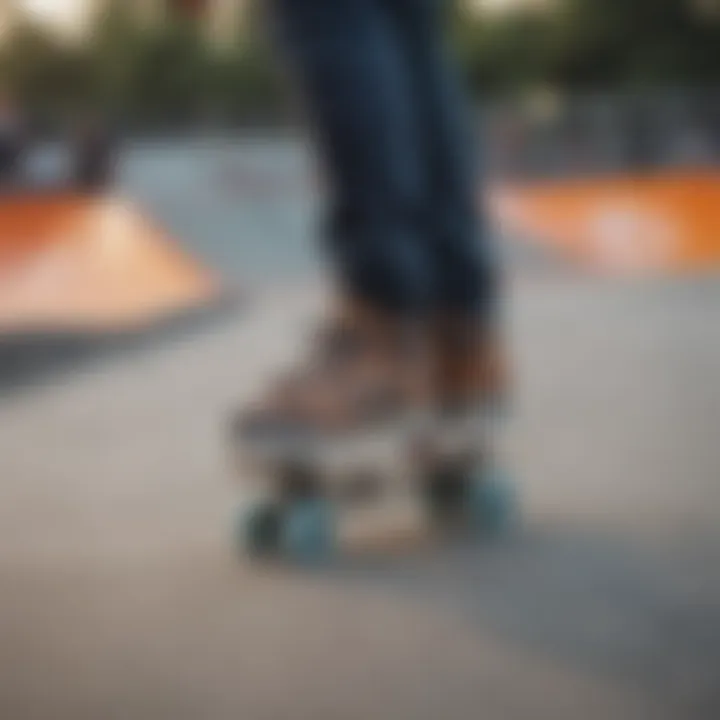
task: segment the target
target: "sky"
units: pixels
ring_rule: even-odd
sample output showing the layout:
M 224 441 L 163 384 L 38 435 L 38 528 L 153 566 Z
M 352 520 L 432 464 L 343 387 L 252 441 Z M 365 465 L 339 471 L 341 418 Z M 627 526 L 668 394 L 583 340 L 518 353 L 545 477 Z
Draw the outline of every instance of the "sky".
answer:
M 87 16 L 87 12 L 92 0 L 17 0 L 19 5 L 38 19 L 69 30 L 77 27 Z M 525 2 L 530 0 L 468 0 L 469 4 L 495 9 L 501 9 Z
M 72 28 L 84 17 L 88 7 L 88 0 L 21 0 L 19 4 L 27 11 L 35 17 L 41 20 L 50 22 L 57 26 Z

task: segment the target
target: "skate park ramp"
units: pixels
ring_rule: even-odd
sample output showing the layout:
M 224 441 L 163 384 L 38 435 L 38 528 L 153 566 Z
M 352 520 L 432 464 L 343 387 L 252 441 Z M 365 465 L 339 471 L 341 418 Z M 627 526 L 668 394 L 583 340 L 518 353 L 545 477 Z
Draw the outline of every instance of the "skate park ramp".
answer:
M 0 198 L 0 365 L 20 366 L 26 370 L 35 364 L 30 357 L 41 355 L 46 362 L 72 348 L 85 348 L 147 330 L 211 304 L 219 298 L 219 284 L 214 276 L 196 262 L 130 203 L 111 197 L 86 197 L 68 194 L 40 194 Z
M 536 244 L 563 259 L 595 271 L 634 275 L 653 274 L 702 273 L 720 268 L 720 173 L 707 171 L 667 174 L 639 177 L 620 177 L 539 183 L 496 188 L 493 197 L 494 214 L 504 234 Z

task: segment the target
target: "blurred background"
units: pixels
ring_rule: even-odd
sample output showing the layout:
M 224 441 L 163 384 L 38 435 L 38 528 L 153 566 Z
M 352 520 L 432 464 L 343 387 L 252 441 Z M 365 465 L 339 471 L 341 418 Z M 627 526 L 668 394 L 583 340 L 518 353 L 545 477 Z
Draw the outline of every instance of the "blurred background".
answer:
M 423 542 L 352 557 L 316 573 L 251 568 L 233 555 L 230 529 L 233 507 L 248 478 L 236 477 L 226 458 L 225 420 L 298 352 L 325 299 L 317 220 L 323 185 L 295 92 L 273 53 L 267 4 L 243 0 L 0 0 L 0 717 L 5 718 L 358 718 L 717 717 L 720 704 L 720 247 L 720 3 L 715 0 L 482 0 L 448 3 L 448 31 L 471 89 L 482 148 L 483 181 L 477 190 L 508 278 L 505 311 L 516 382 L 514 403 L 499 448 L 522 498 L 525 523 L 516 536 L 484 547 L 436 547 Z

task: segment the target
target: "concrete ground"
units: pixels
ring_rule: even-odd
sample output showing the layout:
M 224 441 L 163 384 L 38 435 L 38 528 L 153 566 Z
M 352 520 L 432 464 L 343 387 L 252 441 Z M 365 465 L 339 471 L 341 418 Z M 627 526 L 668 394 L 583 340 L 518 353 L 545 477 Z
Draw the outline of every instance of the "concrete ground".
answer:
M 267 375 L 289 359 L 322 302 L 301 235 L 283 232 L 309 217 L 306 197 L 259 205 L 246 224 L 228 204 L 225 224 L 200 200 L 194 208 L 161 196 L 163 171 L 143 154 L 128 185 L 172 227 L 188 222 L 187 242 L 234 277 L 254 279 L 258 291 L 250 305 L 190 333 L 51 375 L 0 399 L 0 716 L 3 720 L 129 718 L 136 720 L 409 718 L 715 718 L 720 710 L 720 287 L 716 281 L 612 281 L 521 267 L 514 273 L 507 311 L 517 380 L 516 404 L 502 447 L 521 491 L 526 520 L 522 533 L 491 546 L 413 548 L 390 554 L 358 556 L 315 573 L 250 567 L 234 557 L 228 535 L 233 503 L 240 492 L 226 467 L 222 425 L 233 407 L 255 394 Z M 253 260 L 257 232 L 276 241 L 275 252 L 307 260 L 301 271 L 273 273 L 271 247 Z M 202 245 L 202 217 L 207 221 L 209 245 Z M 244 250 L 231 250 L 233 233 Z

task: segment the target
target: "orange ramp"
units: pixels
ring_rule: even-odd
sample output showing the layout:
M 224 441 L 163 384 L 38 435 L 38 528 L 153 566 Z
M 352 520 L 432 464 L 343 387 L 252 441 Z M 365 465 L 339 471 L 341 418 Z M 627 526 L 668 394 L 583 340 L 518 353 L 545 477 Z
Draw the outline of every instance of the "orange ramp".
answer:
M 132 206 L 113 198 L 87 198 L 72 196 L 35 196 L 0 198 L 0 335 L 23 333 L 96 333 L 141 329 L 169 316 L 209 304 L 220 297 L 219 284 L 214 276 L 195 262 Z
M 704 271 L 720 268 L 720 172 L 698 172 L 641 177 L 627 177 L 499 187 L 491 193 L 491 208 L 504 233 L 542 243 L 566 257 L 596 269 L 622 273 L 667 273 Z

